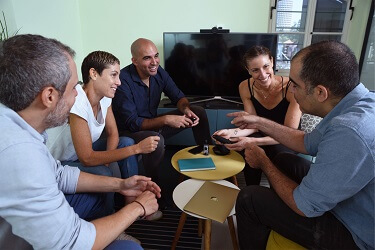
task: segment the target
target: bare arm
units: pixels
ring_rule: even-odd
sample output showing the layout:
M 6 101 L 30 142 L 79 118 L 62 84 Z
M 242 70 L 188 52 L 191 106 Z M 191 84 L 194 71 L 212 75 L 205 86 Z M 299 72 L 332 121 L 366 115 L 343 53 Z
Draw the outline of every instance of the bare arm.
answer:
M 143 191 L 148 190 L 152 192 L 159 198 L 161 189 L 157 184 L 151 181 L 151 178 L 137 175 L 124 179 L 97 175 L 84 172 L 81 171 L 79 177 L 76 190 L 76 193 L 89 192 L 118 192 L 124 195 L 131 196 L 136 196 L 140 195 Z
M 261 117 L 250 115 L 244 112 L 234 112 L 227 115 L 231 117 L 235 117 L 231 123 L 241 128 L 249 128 L 256 129 L 260 130 L 269 135 L 277 141 L 288 147 L 293 150 L 301 153 L 308 154 L 305 148 L 304 143 L 304 137 L 305 133 L 302 131 L 284 126 L 277 123 Z
M 256 112 L 251 100 L 250 99 L 250 94 L 248 89 L 247 80 L 245 80 L 240 83 L 239 87 L 239 91 L 241 99 L 243 103 L 245 112 L 249 114 L 256 115 Z M 214 135 L 219 135 L 229 139 L 231 138 L 238 137 L 245 137 L 250 135 L 258 131 L 255 129 L 246 129 L 232 128 L 230 129 L 225 129 L 219 130 L 214 133 Z
M 239 84 L 239 91 L 244 107 L 245 112 L 251 115 L 257 115 L 256 111 L 252 102 L 250 92 L 248 85 L 248 80 L 245 80 Z M 249 143 L 254 143 L 257 145 L 272 145 L 279 144 L 279 142 L 273 138 L 269 136 L 257 138 L 254 137 L 252 138 L 241 138 L 241 145 L 232 145 L 227 148 L 235 150 L 241 150 Z M 295 127 L 295 121 L 298 119 L 294 119 L 292 124 L 290 122 L 290 118 L 294 118 L 294 114 L 295 108 L 290 105 L 289 106 L 285 119 L 284 125 L 292 127 L 299 128 L 297 123 Z M 247 136 L 244 132 L 240 132 L 237 137 L 242 137 Z M 257 131 L 253 129 L 252 133 Z M 297 108 L 298 110 L 298 105 Z
M 112 111 L 112 107 L 110 106 L 107 111 L 107 114 L 105 123 L 105 127 L 107 139 L 107 150 L 112 150 L 117 149 L 117 148 L 119 141 L 119 136 L 117 127 L 114 116 Z
M 93 249 L 103 249 L 107 246 L 113 241 L 126 229 L 136 220 L 136 218 L 143 215 L 143 209 L 138 203 L 132 202 L 117 212 L 111 215 L 92 221 L 96 229 L 96 236 L 94 244 Z
M 133 223 L 137 217 L 151 214 L 157 210 L 158 208 L 156 197 L 160 197 L 160 188 L 155 183 L 151 182 L 149 178 L 141 176 L 132 176 L 131 178 L 123 179 L 94 175 L 82 172 L 81 171 L 77 187 L 77 192 L 119 192 L 125 195 L 137 197 L 135 200 L 141 203 L 145 208 L 146 214 L 140 204 L 132 202 L 123 208 L 116 213 L 109 216 L 94 220 L 92 222 L 96 228 L 96 237 L 93 249 L 102 249 L 113 241 L 116 237 Z
M 295 202 L 293 195 L 293 190 L 299 185 L 290 179 L 281 172 L 276 167 L 265 154 L 264 150 L 260 148 L 257 145 L 253 144 L 245 150 L 245 158 L 251 167 L 261 169 L 268 179 L 272 187 L 278 195 L 293 211 L 302 216 L 305 216 L 303 212 L 299 210 Z
M 248 113 L 249 114 L 256 115 L 256 112 L 251 100 L 250 99 L 250 94 L 247 83 L 247 80 L 243 80 L 239 85 L 239 91 L 242 102 L 244 106 L 244 111 Z M 224 137 L 228 139 L 238 137 L 245 137 L 250 135 L 258 131 L 255 129 L 246 129 L 232 128 L 230 129 L 222 129 L 215 132 L 214 135 L 219 135 Z
M 293 93 L 292 93 L 288 91 L 288 94 L 287 99 L 288 97 L 290 103 L 285 117 L 284 124 L 286 126 L 294 129 L 298 129 L 299 124 L 302 113 L 301 112 L 298 104 L 294 98 Z M 276 138 L 268 136 L 266 137 L 258 138 L 254 138 L 253 141 L 254 142 L 258 145 L 270 145 L 279 144 L 279 142 Z
M 226 138 L 231 139 L 229 138 L 242 137 L 248 136 L 257 131 L 256 129 L 246 129 L 233 128 L 229 129 L 222 129 L 215 132 L 214 135 L 219 135 Z
M 157 141 L 161 139 L 156 136 L 146 138 L 145 140 L 149 140 L 151 142 L 147 145 L 152 148 L 143 148 L 141 142 L 137 144 L 118 149 L 109 150 L 103 151 L 94 151 L 92 148 L 92 144 L 91 137 L 87 121 L 80 117 L 74 114 L 70 114 L 70 123 L 72 139 L 74 144 L 75 150 L 80 161 L 82 163 L 86 166 L 94 166 L 104 164 L 106 164 L 124 159 L 132 155 L 151 152 L 156 149 Z M 110 143 L 114 143 L 113 141 Z M 118 135 L 117 138 L 118 141 Z

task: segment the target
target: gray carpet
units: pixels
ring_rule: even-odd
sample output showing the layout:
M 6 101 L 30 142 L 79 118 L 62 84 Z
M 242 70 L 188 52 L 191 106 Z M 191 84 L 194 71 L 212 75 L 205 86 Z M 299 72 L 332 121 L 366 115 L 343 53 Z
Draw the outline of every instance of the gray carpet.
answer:
M 178 224 L 181 212 L 178 208 L 163 209 L 163 218 L 158 221 L 153 221 L 140 220 L 133 223 L 125 232 L 141 241 L 141 244 L 144 249 L 170 249 Z M 179 240 L 176 249 L 201 249 L 202 238 L 198 236 L 198 219 L 188 215 L 185 224 Z
M 178 224 L 181 213 L 179 209 L 174 206 L 172 195 L 174 189 L 178 183 L 180 174 L 171 166 L 170 160 L 174 153 L 184 147 L 168 147 L 167 145 L 164 159 L 159 176 L 160 183 L 159 184 L 162 189 L 162 197 L 159 201 L 160 208 L 163 212 L 164 216 L 161 220 L 153 222 L 143 220 L 137 221 L 126 230 L 126 233 L 135 237 L 141 241 L 143 249 L 170 249 Z M 198 219 L 188 215 L 186 222 L 177 245 L 177 249 L 201 249 L 202 238 L 198 236 Z M 237 176 L 238 185 L 241 189 L 246 186 L 245 179 L 242 171 Z M 260 186 L 269 186 L 267 180 L 263 174 Z

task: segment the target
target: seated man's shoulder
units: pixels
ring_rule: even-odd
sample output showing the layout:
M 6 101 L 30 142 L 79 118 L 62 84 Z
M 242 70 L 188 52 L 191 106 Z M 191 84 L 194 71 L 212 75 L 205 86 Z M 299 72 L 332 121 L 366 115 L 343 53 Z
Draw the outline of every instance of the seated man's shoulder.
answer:
M 35 137 L 31 136 L 29 132 L 23 129 L 16 128 L 18 127 L 16 126 L 1 126 L 0 124 L 0 129 L 2 132 L 2 136 L 0 146 L 0 151 L 8 147 L 20 145 L 26 143 L 34 143 L 38 144 L 43 143 Z M 37 133 L 36 130 L 35 133 Z
M 158 73 L 154 76 L 157 77 L 164 78 L 169 77 L 169 74 L 168 73 L 165 69 L 160 66 L 159 65 L 157 72 Z
M 133 64 L 130 64 L 126 66 L 121 69 L 120 72 L 122 74 L 129 74 L 129 72 L 132 66 L 135 68 Z

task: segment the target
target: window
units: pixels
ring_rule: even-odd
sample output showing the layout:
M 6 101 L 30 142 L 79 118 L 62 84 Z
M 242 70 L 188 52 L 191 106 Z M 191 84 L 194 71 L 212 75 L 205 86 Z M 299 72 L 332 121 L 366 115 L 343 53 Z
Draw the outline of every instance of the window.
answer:
M 279 33 L 278 50 L 276 57 L 276 69 L 280 72 L 286 71 L 290 69 L 290 62 L 292 57 L 302 48 L 322 40 L 337 40 L 345 42 L 346 38 L 346 32 L 350 17 L 348 0 L 272 0 L 275 6 L 271 8 L 270 32 Z

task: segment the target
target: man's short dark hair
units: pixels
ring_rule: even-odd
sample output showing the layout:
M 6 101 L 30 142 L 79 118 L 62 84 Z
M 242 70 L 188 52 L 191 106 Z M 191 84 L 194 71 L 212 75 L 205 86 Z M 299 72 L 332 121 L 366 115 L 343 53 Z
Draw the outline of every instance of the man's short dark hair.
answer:
M 348 46 L 338 41 L 322 41 L 311 45 L 303 49 L 296 54 L 293 59 L 292 62 L 297 59 L 301 60 L 302 66 L 301 72 L 299 72 L 299 76 L 303 82 L 304 81 L 309 92 L 315 87 L 320 84 L 328 88 L 333 95 L 337 97 L 344 97 L 359 84 L 359 67 L 355 56 Z
M 51 86 L 63 93 L 70 78 L 72 73 L 69 67 L 69 56 L 73 58 L 75 53 L 71 48 L 54 39 L 47 38 L 37 35 L 25 34 L 27 35 L 18 35 L 10 38 L 4 41 L 0 49 L 0 102 L 17 112 L 26 108 L 33 102 L 38 94 L 46 87 Z

